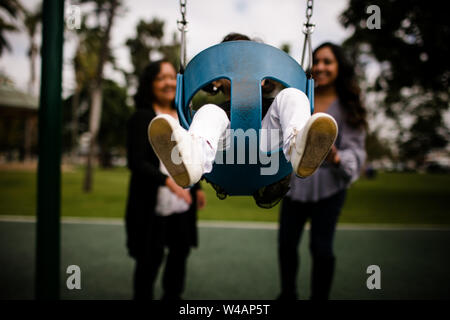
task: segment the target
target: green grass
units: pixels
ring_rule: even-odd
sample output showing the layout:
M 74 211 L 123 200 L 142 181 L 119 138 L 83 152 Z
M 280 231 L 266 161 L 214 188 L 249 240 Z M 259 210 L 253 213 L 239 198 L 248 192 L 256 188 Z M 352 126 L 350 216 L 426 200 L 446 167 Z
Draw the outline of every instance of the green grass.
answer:
M 377 178 L 373 180 L 361 179 L 354 184 L 349 191 L 340 221 L 346 223 L 390 223 L 413 224 L 450 224 L 450 210 L 448 210 L 447 201 L 450 197 L 450 175 L 407 173 L 380 173 Z M 86 194 L 81 191 L 83 172 L 80 168 L 72 172 L 63 172 L 62 177 L 62 216 L 120 218 L 124 216 L 128 188 L 129 172 L 124 167 L 111 170 L 96 170 L 94 177 L 94 188 L 92 193 Z M 219 200 L 215 195 L 214 191 L 208 184 L 204 183 L 204 189 L 207 195 L 207 207 L 198 213 L 201 220 L 267 221 L 277 221 L 279 206 L 268 210 L 257 208 L 252 197 L 229 197 L 225 200 Z M 0 215 L 34 215 L 36 204 L 36 174 L 32 172 L 8 171 L 0 171 Z

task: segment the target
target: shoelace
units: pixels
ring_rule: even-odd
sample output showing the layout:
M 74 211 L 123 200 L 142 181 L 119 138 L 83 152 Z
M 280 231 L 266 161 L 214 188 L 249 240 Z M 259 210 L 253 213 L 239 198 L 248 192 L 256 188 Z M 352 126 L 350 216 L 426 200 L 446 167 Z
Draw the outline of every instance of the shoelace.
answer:
M 289 144 L 289 154 L 291 155 L 293 145 L 295 149 L 295 147 L 296 139 L 298 135 L 299 131 L 294 127 L 292 131 L 290 136 L 291 136 Z

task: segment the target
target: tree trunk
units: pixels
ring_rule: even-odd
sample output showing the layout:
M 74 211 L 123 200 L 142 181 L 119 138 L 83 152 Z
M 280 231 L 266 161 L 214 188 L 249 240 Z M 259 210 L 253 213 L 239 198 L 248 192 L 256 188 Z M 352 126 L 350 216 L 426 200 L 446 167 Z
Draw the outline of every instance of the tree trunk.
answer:
M 32 143 L 32 118 L 28 115 L 25 119 L 24 141 L 24 161 L 30 161 L 32 157 L 31 153 Z
M 28 93 L 34 96 L 37 94 L 36 89 L 36 63 L 39 52 L 39 50 L 38 46 L 36 42 L 36 36 L 34 31 L 30 31 L 29 36 L 30 44 L 30 48 L 28 53 L 30 65 L 30 77 L 28 85 Z M 35 28 L 32 30 L 36 30 Z
M 109 43 L 111 30 L 115 16 L 116 10 L 119 5 L 119 1 L 112 1 L 109 10 L 107 24 L 100 48 L 98 65 L 96 74 L 90 94 L 91 98 L 91 104 L 89 122 L 89 128 L 90 136 L 86 167 L 85 177 L 83 185 L 83 192 L 89 192 L 92 190 L 93 178 L 93 164 L 96 148 L 96 141 L 101 118 L 102 98 L 102 85 L 104 64 L 105 64 L 109 50 Z
M 72 162 L 74 163 L 77 155 L 78 137 L 78 111 L 80 103 L 80 94 L 81 94 L 80 90 L 77 85 L 77 88 L 72 98 L 72 106 L 71 104 L 72 112 L 71 137 L 71 154 Z
M 102 86 L 98 86 L 91 90 L 91 103 L 89 123 L 89 131 L 90 133 L 89 146 L 87 158 L 85 177 L 83 189 L 85 192 L 89 192 L 92 190 L 93 176 L 93 164 L 95 155 L 97 150 L 96 145 L 97 136 L 99 128 L 101 117 L 102 95 Z
M 99 148 L 100 156 L 100 166 L 104 169 L 112 168 L 113 167 L 112 160 L 113 160 L 112 155 L 110 148 L 104 148 L 100 146 Z

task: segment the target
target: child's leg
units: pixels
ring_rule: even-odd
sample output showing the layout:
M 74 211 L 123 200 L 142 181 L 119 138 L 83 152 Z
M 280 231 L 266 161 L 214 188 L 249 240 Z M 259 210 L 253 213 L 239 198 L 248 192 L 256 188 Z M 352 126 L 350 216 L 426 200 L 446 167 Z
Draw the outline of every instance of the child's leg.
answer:
M 261 150 L 266 151 L 275 150 L 281 147 L 287 160 L 291 160 L 289 151 L 292 138 L 302 129 L 311 116 L 309 100 L 303 92 L 294 88 L 286 88 L 278 93 L 268 110 L 262 121 Z
M 264 130 L 262 131 L 261 140 L 261 150 L 273 150 L 281 146 L 285 155 L 286 159 L 291 161 L 294 170 L 297 175 L 301 177 L 306 177 L 312 174 L 318 168 L 325 158 L 333 144 L 337 135 L 337 125 L 334 119 L 330 115 L 323 113 L 317 113 L 311 116 L 309 100 L 303 92 L 294 88 L 288 88 L 283 90 L 277 95 L 262 121 L 262 129 L 267 129 L 268 135 L 264 135 Z M 279 134 L 279 139 L 273 139 L 273 135 L 269 134 L 271 130 L 282 130 Z
M 222 146 L 226 138 L 227 130 L 230 126 L 230 122 L 224 110 L 216 105 L 212 104 L 208 104 L 201 107 L 195 114 L 189 129 L 189 133 L 197 137 L 201 137 L 203 154 L 203 163 L 204 173 L 208 173 L 212 171 L 212 165 L 214 161 L 218 147 L 218 146 Z
M 182 187 L 186 187 L 198 182 L 203 174 L 211 171 L 219 141 L 225 134 L 229 121 L 225 113 L 220 107 L 213 105 L 206 105 L 199 109 L 194 116 L 189 131 L 187 131 L 179 125 L 178 121 L 166 114 L 159 115 L 153 119 L 149 125 L 148 132 L 149 140 L 156 154 L 166 168 L 171 177 Z

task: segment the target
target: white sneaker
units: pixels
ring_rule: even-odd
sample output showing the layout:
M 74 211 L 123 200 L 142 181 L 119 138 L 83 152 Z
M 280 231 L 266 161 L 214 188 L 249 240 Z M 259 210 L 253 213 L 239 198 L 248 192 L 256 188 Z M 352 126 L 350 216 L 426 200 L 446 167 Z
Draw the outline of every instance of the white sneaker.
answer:
M 290 158 L 295 174 L 303 179 L 313 174 L 322 163 L 336 140 L 338 130 L 336 122 L 333 117 L 325 113 L 317 113 L 312 115 L 303 128 L 293 139 L 290 152 Z
M 201 159 L 200 141 L 179 125 L 178 121 L 165 113 L 154 118 L 150 123 L 148 127 L 148 135 L 149 141 L 153 149 L 166 168 L 169 174 L 177 184 L 184 188 L 192 185 L 199 181 L 203 173 L 203 169 Z

